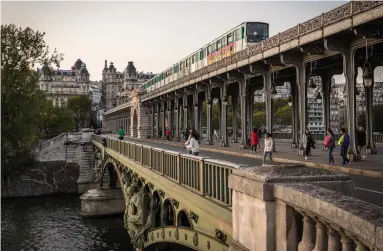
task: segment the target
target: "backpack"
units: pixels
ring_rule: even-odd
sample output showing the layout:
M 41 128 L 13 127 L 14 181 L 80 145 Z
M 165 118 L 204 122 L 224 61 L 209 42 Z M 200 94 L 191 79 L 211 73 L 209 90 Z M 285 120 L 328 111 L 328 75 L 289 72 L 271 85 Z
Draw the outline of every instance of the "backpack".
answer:
M 343 147 L 346 148 L 348 148 L 350 143 L 350 139 L 348 134 L 345 134 L 344 137 Z

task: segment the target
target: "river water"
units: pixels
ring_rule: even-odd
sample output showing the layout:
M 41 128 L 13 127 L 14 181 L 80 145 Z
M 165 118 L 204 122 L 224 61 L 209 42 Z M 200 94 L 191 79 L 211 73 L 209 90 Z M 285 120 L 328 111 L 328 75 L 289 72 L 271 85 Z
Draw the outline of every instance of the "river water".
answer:
M 2 200 L 1 211 L 1 250 L 8 251 L 27 251 L 31 250 L 48 251 L 112 251 L 122 250 L 127 251 L 133 251 L 127 232 L 123 227 L 123 218 L 83 219 L 80 213 L 81 206 L 79 196 L 42 197 Z

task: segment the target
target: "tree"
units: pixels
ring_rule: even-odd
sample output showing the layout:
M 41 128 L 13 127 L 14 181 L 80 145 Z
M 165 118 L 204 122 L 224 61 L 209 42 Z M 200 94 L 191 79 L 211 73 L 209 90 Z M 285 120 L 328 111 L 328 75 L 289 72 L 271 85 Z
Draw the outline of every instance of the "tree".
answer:
M 54 107 L 50 100 L 46 100 L 46 104 L 42 113 L 41 117 L 42 125 L 41 129 L 42 137 L 47 138 L 54 137 L 62 133 L 73 130 L 75 128 L 75 124 L 73 115 L 72 111 L 65 107 Z
M 278 108 L 276 112 L 275 113 L 275 118 L 278 123 L 279 124 L 283 126 L 291 125 L 292 123 L 292 107 L 285 105 L 284 107 Z
M 257 111 L 256 113 L 255 111 L 253 118 L 254 116 L 254 126 L 258 128 L 260 128 L 266 125 L 266 115 L 264 111 Z
M 12 169 L 23 166 L 30 161 L 30 152 L 41 136 L 41 116 L 45 105 L 46 105 L 44 92 L 40 91 L 38 85 L 40 74 L 34 69 L 35 65 L 46 63 L 48 65 L 55 64 L 58 68 L 63 55 L 54 50 L 51 54 L 49 48 L 45 43 L 44 38 L 45 33 L 35 31 L 28 27 L 24 29 L 11 24 L 10 25 L 1 25 L 1 80 L 2 84 L 1 93 L 1 99 L 2 111 L 1 115 L 2 135 L 2 142 L 1 146 L 2 156 L 1 160 L 2 166 L 2 174 L 7 174 Z
M 68 106 L 67 104 L 68 109 L 72 110 L 74 114 L 74 118 L 76 125 L 76 131 L 78 131 L 80 127 L 82 127 L 87 126 L 90 122 L 91 108 L 92 104 L 91 101 L 87 95 L 77 95 L 79 96 L 75 96 L 68 99 Z

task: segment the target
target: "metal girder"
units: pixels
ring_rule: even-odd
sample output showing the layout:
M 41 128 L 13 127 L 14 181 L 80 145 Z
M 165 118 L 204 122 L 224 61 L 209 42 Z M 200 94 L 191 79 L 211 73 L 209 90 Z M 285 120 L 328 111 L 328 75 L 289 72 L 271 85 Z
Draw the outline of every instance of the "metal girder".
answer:
M 303 62 L 303 53 L 300 51 L 294 51 L 292 52 L 288 52 L 280 54 L 280 60 L 283 64 L 288 65 L 296 65 L 299 63 Z
M 221 86 L 224 82 L 222 79 L 216 78 L 214 77 L 209 79 L 210 84 L 213 88 Z
M 262 73 L 269 72 L 271 70 L 271 66 L 270 65 L 265 63 L 257 62 L 258 63 L 251 64 L 250 67 L 250 72 L 254 74 L 257 73 L 264 74 Z
M 182 90 L 176 90 L 174 93 L 175 96 L 179 98 L 179 97 L 183 97 L 184 95 L 184 91 Z
M 352 29 L 354 34 L 363 38 L 364 39 L 383 39 L 383 29 L 382 24 L 372 24 L 365 26 L 361 26 L 355 27 Z
M 227 72 L 226 75 L 228 80 L 241 81 L 245 79 L 245 74 L 238 71 L 229 71 L 231 72 Z
M 325 51 L 323 44 L 316 43 L 312 43 L 310 44 L 309 44 L 297 47 L 297 49 L 301 51 L 303 53 L 309 55 L 307 56 L 320 55 L 324 55 Z
M 272 67 L 275 66 L 284 66 L 284 65 L 281 61 L 279 56 L 277 55 L 273 55 L 275 56 L 272 56 L 263 60 L 265 64 L 271 65 Z

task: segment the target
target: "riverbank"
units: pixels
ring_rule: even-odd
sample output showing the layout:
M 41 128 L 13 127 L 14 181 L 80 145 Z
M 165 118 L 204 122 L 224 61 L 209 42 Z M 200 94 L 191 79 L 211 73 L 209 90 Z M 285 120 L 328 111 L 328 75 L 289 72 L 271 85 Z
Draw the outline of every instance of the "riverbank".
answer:
M 1 189 L 1 197 L 4 198 L 33 197 L 60 194 L 77 194 L 77 181 L 79 174 L 80 166 L 76 163 L 69 163 L 65 161 L 44 161 L 42 162 L 37 162 L 25 167 L 25 169 L 21 172 L 9 175 L 2 180 Z

